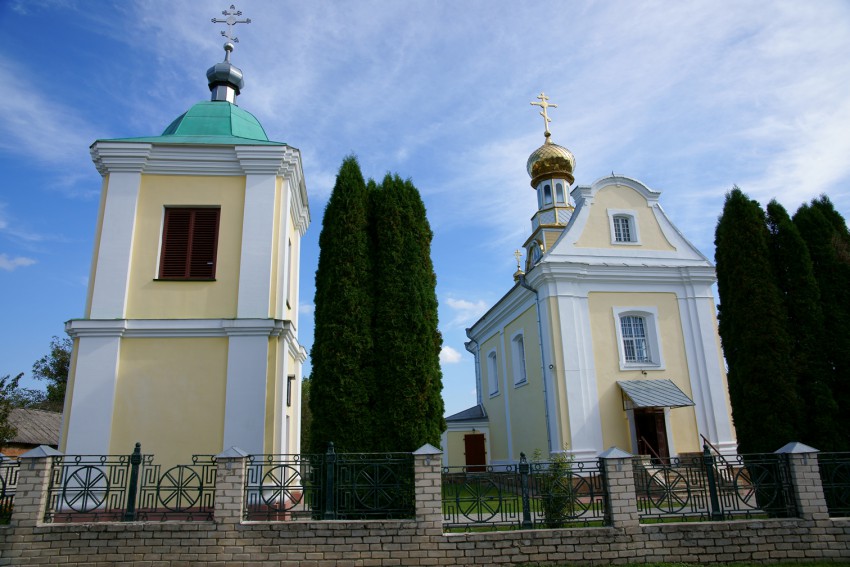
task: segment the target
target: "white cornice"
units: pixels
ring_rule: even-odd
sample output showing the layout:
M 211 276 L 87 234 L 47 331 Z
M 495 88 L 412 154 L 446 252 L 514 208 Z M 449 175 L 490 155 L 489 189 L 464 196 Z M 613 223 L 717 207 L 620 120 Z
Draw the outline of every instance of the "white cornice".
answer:
M 121 142 L 109 142 L 99 141 L 90 146 L 90 154 L 97 170 L 104 176 L 108 173 L 119 172 L 139 173 L 144 170 L 148 162 L 153 146 L 147 143 L 139 143 L 129 144 Z
M 298 344 L 290 321 L 273 319 L 129 319 L 104 320 L 81 319 L 67 321 L 64 328 L 71 338 L 83 337 L 165 338 L 170 337 L 218 337 L 241 336 L 261 336 L 276 337 L 284 334 L 290 343 Z
M 471 327 L 467 329 L 467 336 L 478 343 L 482 343 L 493 334 L 501 329 L 507 321 L 506 315 L 515 314 L 509 319 L 513 319 L 518 309 L 526 309 L 534 305 L 535 295 L 529 290 L 517 284 Z

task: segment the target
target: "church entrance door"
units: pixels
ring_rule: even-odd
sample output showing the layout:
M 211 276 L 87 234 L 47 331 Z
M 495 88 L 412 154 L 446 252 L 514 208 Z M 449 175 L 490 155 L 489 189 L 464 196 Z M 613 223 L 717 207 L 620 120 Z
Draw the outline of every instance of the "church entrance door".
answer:
M 484 472 L 486 464 L 486 455 L 484 434 L 482 433 L 464 435 L 465 453 L 465 461 L 467 472 Z
M 634 419 L 638 449 L 638 454 L 649 456 L 666 462 L 669 458 L 669 450 L 665 417 L 663 408 L 635 408 L 634 413 Z

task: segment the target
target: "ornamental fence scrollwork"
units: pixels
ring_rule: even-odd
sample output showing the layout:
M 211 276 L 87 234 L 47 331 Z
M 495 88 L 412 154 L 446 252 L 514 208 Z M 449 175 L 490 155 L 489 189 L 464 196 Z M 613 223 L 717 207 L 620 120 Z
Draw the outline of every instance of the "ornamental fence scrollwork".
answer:
M 575 462 L 566 458 L 560 458 L 547 462 L 529 462 L 522 453 L 518 464 L 469 467 L 444 467 L 442 475 L 442 500 L 445 530 L 454 531 L 579 527 L 602 526 L 605 518 L 604 474 L 599 461 Z
M 633 464 L 637 505 L 641 522 L 673 518 L 692 520 L 723 520 L 735 518 L 792 517 L 796 515 L 796 507 L 787 456 L 774 454 L 742 455 L 722 457 L 712 454 L 707 445 L 702 454 L 662 460 L 645 457 L 635 457 Z
M 192 520 L 213 520 L 216 468 L 213 456 L 193 456 L 191 464 L 168 467 L 165 471 L 153 461 L 153 455 L 142 455 L 139 443 L 131 455 L 73 455 L 52 457 L 48 489 L 48 503 L 44 520 L 49 523 Z
M 4 524 L 9 522 L 14 506 L 14 500 L 17 487 L 17 482 L 19 466 L 19 461 L 15 458 L 6 457 L 0 454 L 0 524 Z
M 249 455 L 245 478 L 244 519 L 254 521 L 282 521 L 304 519 L 399 519 L 415 517 L 413 455 L 408 453 L 335 453 L 332 443 L 327 453 L 296 455 Z
M 827 506 L 831 517 L 850 517 L 850 453 L 819 453 L 818 460 L 822 485 Z

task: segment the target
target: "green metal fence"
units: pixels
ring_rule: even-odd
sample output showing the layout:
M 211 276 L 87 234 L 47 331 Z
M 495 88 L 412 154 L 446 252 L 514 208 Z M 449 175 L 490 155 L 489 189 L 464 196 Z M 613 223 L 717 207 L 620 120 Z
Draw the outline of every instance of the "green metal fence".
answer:
M 830 517 L 845 517 L 850 516 L 850 453 L 820 453 L 818 457 L 821 478 L 824 494 L 829 511 Z
M 605 522 L 604 471 L 599 461 L 575 462 L 565 459 L 543 462 L 530 462 L 523 453 L 519 464 L 481 467 L 444 467 L 442 477 L 442 500 L 445 530 L 454 531 L 467 531 L 600 526 Z
M 0 524 L 4 524 L 9 522 L 13 510 L 15 493 L 17 488 L 17 481 L 19 466 L 19 461 L 15 458 L 7 457 L 0 455 Z

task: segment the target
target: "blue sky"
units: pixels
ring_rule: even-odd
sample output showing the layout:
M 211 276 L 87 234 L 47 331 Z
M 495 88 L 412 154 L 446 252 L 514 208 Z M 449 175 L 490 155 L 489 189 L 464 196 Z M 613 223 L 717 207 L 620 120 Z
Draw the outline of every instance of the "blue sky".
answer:
M 475 404 L 473 357 L 464 350 L 465 329 L 510 288 L 516 264 L 512 254 L 528 236 L 536 201 L 524 168 L 528 155 L 543 142 L 542 120 L 530 103 L 542 90 L 560 107 L 551 110 L 553 139 L 576 154 L 576 183 L 589 184 L 612 171 L 638 179 L 662 193 L 661 204 L 685 235 L 708 257 L 714 258 L 713 232 L 726 192 L 735 184 L 764 204 L 773 196 L 793 212 L 804 201 L 826 192 L 846 218 L 850 211 L 850 4 L 844 1 L 523 2 L 495 0 L 323 1 L 245 0 L 236 4 L 253 23 L 235 29 L 240 40 L 232 59 L 245 72 L 246 86 L 237 103 L 258 118 L 271 138 L 301 149 L 312 217 L 302 253 L 300 341 L 309 349 L 312 342 L 312 295 L 323 211 L 342 157 L 355 152 L 366 176 L 380 179 L 388 170 L 411 178 L 422 193 L 434 233 L 432 254 L 438 278 L 446 408 L 450 414 Z M 210 23 L 230 2 L 195 1 L 2 0 L 0 21 L 4 34 L 0 128 L 0 375 L 28 372 L 69 318 L 82 317 L 101 182 L 87 150 L 94 139 L 155 135 L 194 103 L 209 98 L 204 71 L 223 58 L 221 28 Z

